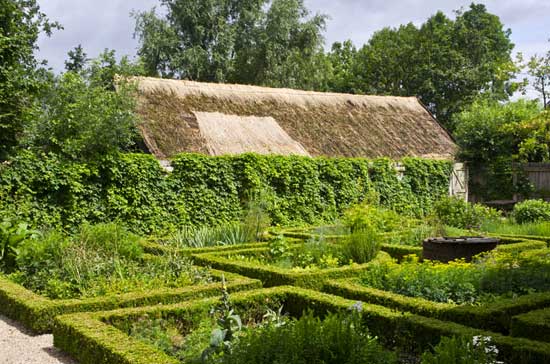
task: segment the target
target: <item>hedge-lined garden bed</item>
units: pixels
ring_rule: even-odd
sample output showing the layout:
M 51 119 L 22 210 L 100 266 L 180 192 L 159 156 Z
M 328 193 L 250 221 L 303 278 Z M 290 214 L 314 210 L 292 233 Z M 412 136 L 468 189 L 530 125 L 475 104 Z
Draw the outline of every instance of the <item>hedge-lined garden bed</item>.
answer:
M 507 363 L 542 363 L 550 360 L 550 345 L 525 339 L 508 337 L 500 334 L 471 328 L 457 324 L 397 311 L 380 306 L 369 304 L 362 304 L 339 297 L 294 287 L 276 287 L 274 288 L 238 293 L 231 296 L 231 302 L 236 311 L 242 312 L 252 308 L 257 311 L 258 307 L 275 306 L 281 305 L 291 316 L 301 316 L 305 309 L 312 310 L 315 315 L 324 315 L 328 312 L 349 312 L 351 306 L 357 311 L 372 334 L 377 336 L 388 349 L 398 348 L 416 354 L 428 349 L 439 341 L 442 336 L 462 336 L 470 338 L 477 335 L 489 337 L 498 348 L 500 357 L 505 358 Z M 151 364 L 174 364 L 179 363 L 176 357 L 171 356 L 154 346 L 129 335 L 128 327 L 147 318 L 196 323 L 197 316 L 204 317 L 211 307 L 217 304 L 216 298 L 164 306 L 124 309 L 106 312 L 70 314 L 58 317 L 54 332 L 54 344 L 71 355 L 82 364 Z M 193 332 L 193 327 L 186 327 L 186 333 Z
M 269 287 L 284 285 L 291 285 L 299 287 L 314 288 L 321 288 L 324 280 L 331 278 L 346 277 L 353 276 L 366 269 L 372 264 L 377 261 L 385 261 L 391 258 L 386 252 L 380 252 L 372 262 L 360 264 L 354 263 L 332 268 L 324 268 L 316 267 L 312 269 L 295 269 L 282 267 L 274 265 L 260 259 L 254 259 L 269 253 L 270 249 L 266 247 L 257 248 L 229 251 L 231 252 L 193 254 L 193 258 L 196 263 L 222 270 L 236 273 L 253 278 L 261 280 L 264 286 Z M 297 250 L 297 246 L 291 246 L 290 250 Z
M 221 278 L 223 274 L 227 282 L 228 289 L 233 292 L 261 287 L 261 281 L 226 272 L 211 270 L 213 281 L 209 283 L 189 286 L 180 288 L 165 288 L 136 292 L 82 299 L 52 299 L 39 295 L 0 275 L 0 313 L 23 324 L 23 325 L 37 333 L 51 332 L 53 321 L 56 315 L 75 312 L 108 310 L 123 307 L 143 306 L 179 302 L 185 300 L 211 296 L 218 294 L 221 284 Z
M 409 257 L 403 264 L 387 263 L 374 266 L 368 271 L 357 277 L 327 281 L 323 289 L 326 292 L 423 315 L 456 322 L 475 327 L 503 333 L 509 333 L 512 319 L 515 315 L 550 306 L 550 293 L 548 264 L 550 256 L 550 249 L 546 248 L 546 243 L 538 241 L 523 241 L 499 246 L 495 251 L 478 258 L 472 263 L 456 262 L 445 264 L 418 261 Z

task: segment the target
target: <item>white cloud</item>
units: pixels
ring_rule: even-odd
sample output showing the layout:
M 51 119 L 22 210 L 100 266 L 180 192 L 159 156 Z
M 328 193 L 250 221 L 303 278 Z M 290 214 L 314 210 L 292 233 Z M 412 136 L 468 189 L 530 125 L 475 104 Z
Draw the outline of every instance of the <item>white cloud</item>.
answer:
M 52 38 L 40 40 L 41 57 L 49 60 L 54 69 L 61 70 L 68 50 L 81 43 L 90 56 L 95 56 L 105 48 L 116 49 L 118 54 L 134 55 L 136 50 L 136 42 L 133 38 L 134 22 L 129 15 L 131 10 L 147 10 L 160 4 L 160 0 L 80 0 L 76 1 L 56 0 L 39 0 L 42 8 L 52 19 L 60 21 L 65 27 L 64 31 L 56 32 Z M 319 12 L 330 15 L 326 37 L 328 45 L 340 40 L 352 39 L 356 45 L 361 45 L 369 39 L 373 32 L 386 26 L 396 26 L 409 22 L 420 23 L 440 9 L 451 16 L 453 10 L 463 7 L 467 8 L 473 0 L 305 0 L 306 4 L 314 13 Z M 546 41 L 550 36 L 550 22 L 544 20 L 550 12 L 550 0 L 482 0 L 490 11 L 500 16 L 505 26 L 513 29 L 512 38 L 518 50 L 527 55 L 545 52 L 550 46 Z

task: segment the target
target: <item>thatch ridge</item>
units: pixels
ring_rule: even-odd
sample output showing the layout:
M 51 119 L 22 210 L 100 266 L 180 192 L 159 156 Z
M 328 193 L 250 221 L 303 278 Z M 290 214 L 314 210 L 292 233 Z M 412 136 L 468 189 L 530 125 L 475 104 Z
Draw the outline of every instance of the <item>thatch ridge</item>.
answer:
M 141 128 L 144 139 L 151 152 L 161 159 L 182 152 L 196 152 L 208 154 L 208 143 L 189 117 L 196 112 L 219 113 L 242 116 L 269 117 L 275 119 L 284 131 L 313 156 L 378 157 L 385 156 L 395 158 L 407 156 L 421 156 L 450 159 L 455 155 L 457 148 L 451 137 L 415 97 L 369 96 L 270 88 L 255 86 L 205 83 L 140 77 L 136 78 L 140 94 L 139 111 L 144 121 Z

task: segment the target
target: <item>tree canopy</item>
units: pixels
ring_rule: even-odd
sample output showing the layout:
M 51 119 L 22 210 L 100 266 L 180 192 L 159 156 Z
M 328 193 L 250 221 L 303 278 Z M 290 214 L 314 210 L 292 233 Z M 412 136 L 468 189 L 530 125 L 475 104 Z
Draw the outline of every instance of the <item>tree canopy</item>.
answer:
M 451 116 L 469 105 L 480 94 L 489 94 L 496 99 L 505 100 L 514 90 L 513 78 L 516 68 L 512 62 L 511 53 L 514 46 L 510 39 L 511 30 L 505 28 L 497 16 L 489 13 L 484 5 L 473 3 L 467 11 L 456 11 L 456 19 L 451 19 L 439 11 L 418 27 L 411 23 L 395 28 L 385 28 L 375 33 L 362 48 L 356 51 L 349 42 L 342 44 L 335 44 L 329 57 L 335 70 L 334 85 L 337 91 L 389 95 L 416 96 L 450 129 L 454 128 Z
M 308 88 L 324 88 L 322 67 L 327 65 L 323 56 L 323 41 L 322 32 L 325 26 L 325 15 L 310 15 L 302 0 L 161 0 L 161 4 L 166 8 L 167 14 L 163 17 L 156 16 L 155 10 L 134 14 L 136 21 L 136 35 L 140 43 L 138 54 L 142 59 L 148 73 L 153 76 L 174 77 L 207 82 L 229 82 L 262 85 Z
M 34 54 L 37 49 L 37 38 L 42 31 L 49 36 L 53 30 L 60 27 L 57 23 L 50 22 L 45 14 L 41 12 L 36 0 L 0 0 L 0 160 L 6 157 L 7 153 L 17 144 L 17 139 L 24 127 L 25 110 L 32 102 L 33 96 L 40 90 L 41 80 L 39 69 L 40 65 Z

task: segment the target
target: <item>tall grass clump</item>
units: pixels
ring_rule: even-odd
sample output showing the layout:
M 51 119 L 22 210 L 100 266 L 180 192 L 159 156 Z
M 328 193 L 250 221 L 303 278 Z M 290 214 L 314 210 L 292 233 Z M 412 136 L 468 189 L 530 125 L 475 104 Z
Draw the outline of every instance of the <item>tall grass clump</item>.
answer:
M 380 250 L 381 246 L 380 237 L 374 228 L 367 227 L 363 227 L 352 232 L 349 236 L 342 249 L 342 253 L 345 261 L 352 261 L 359 264 L 364 264 L 374 259 Z

